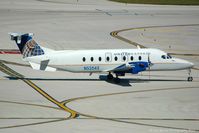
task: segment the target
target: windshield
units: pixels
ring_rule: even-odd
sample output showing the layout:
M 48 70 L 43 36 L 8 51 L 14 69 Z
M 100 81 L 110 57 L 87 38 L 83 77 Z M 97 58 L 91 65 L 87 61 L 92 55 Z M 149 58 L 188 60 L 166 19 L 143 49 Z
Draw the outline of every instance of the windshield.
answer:
M 167 59 L 171 59 L 173 57 L 169 54 L 167 54 Z
M 166 55 L 162 55 L 161 58 L 164 59 L 171 59 L 172 57 L 172 56 L 168 54 Z

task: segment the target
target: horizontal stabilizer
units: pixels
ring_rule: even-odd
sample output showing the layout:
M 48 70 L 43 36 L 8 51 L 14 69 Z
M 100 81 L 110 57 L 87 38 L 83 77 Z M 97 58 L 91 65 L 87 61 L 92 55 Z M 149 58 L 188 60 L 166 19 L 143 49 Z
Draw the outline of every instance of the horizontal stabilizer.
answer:
M 35 63 L 33 62 L 29 62 L 29 63 L 34 70 L 38 70 L 47 71 L 56 71 L 56 68 L 51 67 L 47 66 L 47 65 L 49 61 L 50 60 L 45 60 L 47 61 L 42 61 L 41 64 Z

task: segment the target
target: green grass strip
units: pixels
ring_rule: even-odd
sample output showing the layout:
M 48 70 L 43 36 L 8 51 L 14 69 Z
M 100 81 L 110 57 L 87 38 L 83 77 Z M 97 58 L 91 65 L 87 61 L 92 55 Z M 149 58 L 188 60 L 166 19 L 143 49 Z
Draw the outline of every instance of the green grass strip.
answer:
M 128 3 L 141 4 L 152 4 L 167 5 L 199 5 L 199 0 L 109 0 L 111 1 L 124 3 Z

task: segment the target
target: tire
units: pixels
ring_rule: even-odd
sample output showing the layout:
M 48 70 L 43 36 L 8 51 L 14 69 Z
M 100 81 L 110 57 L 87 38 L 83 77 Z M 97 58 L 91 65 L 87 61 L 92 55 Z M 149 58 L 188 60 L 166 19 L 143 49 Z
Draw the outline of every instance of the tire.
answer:
M 187 81 L 191 82 L 192 80 L 193 82 L 193 77 L 188 77 Z
M 108 80 L 112 80 L 113 79 L 113 75 L 112 74 L 108 74 L 107 77 Z

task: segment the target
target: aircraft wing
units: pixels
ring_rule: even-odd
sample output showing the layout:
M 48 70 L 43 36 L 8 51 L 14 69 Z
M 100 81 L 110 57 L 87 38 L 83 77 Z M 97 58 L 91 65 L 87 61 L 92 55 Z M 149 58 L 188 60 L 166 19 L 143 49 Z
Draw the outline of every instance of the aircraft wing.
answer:
M 136 74 L 142 71 L 145 71 L 149 66 L 149 62 L 137 61 L 139 62 L 129 62 L 125 64 L 122 64 L 112 69 L 107 70 L 107 72 L 122 73 L 127 73 L 125 72 L 129 73 Z

